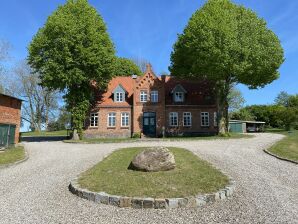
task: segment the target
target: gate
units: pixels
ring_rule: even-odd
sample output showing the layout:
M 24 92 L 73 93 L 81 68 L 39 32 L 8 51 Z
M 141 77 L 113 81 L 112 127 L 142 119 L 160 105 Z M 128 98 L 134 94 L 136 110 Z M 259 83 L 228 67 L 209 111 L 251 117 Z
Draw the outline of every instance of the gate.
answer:
M 0 124 L 0 147 L 9 147 L 7 146 L 15 144 L 15 137 L 16 125 L 6 124 Z

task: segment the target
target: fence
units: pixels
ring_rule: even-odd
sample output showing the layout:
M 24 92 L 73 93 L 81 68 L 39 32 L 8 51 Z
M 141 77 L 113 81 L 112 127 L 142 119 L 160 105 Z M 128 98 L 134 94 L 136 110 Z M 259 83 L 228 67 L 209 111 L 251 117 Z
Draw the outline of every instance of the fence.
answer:
M 3 147 L 9 147 L 7 146 L 15 144 L 15 137 L 16 125 L 8 124 L 0 124 L 0 148 Z

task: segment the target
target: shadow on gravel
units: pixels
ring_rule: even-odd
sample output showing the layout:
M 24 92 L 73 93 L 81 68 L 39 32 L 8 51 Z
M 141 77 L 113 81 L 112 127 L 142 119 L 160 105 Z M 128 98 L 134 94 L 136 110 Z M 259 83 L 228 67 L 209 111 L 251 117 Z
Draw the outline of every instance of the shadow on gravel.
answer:
M 31 136 L 29 137 L 21 137 L 21 141 L 24 142 L 43 142 L 60 141 L 67 140 L 68 138 L 68 136 L 37 136 L 31 137 Z

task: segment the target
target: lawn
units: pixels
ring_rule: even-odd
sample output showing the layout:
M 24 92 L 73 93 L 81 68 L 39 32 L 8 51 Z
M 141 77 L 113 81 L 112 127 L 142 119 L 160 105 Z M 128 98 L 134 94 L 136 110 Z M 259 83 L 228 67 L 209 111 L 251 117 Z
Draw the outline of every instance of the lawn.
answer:
M 251 135 L 242 134 L 234 133 L 230 133 L 230 137 L 210 136 L 190 137 L 176 137 L 156 138 L 151 138 L 147 140 L 171 141 L 188 140 L 207 140 L 226 139 L 230 139 L 249 138 L 253 138 L 253 136 Z M 139 141 L 145 139 L 135 138 L 99 138 L 89 139 L 85 138 L 82 140 L 64 140 L 64 142 L 69 143 L 85 143 L 89 144 L 102 143 L 113 143 L 132 142 Z
M 22 146 L 18 146 L 18 147 L 11 149 L 9 149 L 3 152 L 0 152 L 0 165 L 4 165 L 16 162 L 25 158 L 25 152 L 23 147 Z
M 298 131 L 296 130 L 297 131 L 287 132 L 280 132 L 286 136 L 286 137 L 277 143 L 268 150 L 269 151 L 272 153 L 281 157 L 296 161 L 298 162 Z
M 37 132 L 39 131 L 31 132 L 23 132 L 21 133 L 22 137 L 33 137 L 37 136 L 35 137 L 46 136 L 67 136 L 67 130 L 62 130 L 58 131 L 54 131 L 50 132 L 46 131 Z
M 201 193 L 209 193 L 214 192 L 222 188 L 228 184 L 228 177 L 227 177 L 207 162 L 200 159 L 190 151 L 179 148 L 169 148 L 174 154 L 176 162 L 176 167 L 174 170 L 159 172 L 148 172 L 134 171 L 127 169 L 134 156 L 145 148 L 127 148 L 116 151 L 92 168 L 82 174 L 78 181 L 81 187 L 92 191 L 101 192 L 101 191 L 115 195 L 127 196 L 148 197 L 158 198 L 194 196 Z

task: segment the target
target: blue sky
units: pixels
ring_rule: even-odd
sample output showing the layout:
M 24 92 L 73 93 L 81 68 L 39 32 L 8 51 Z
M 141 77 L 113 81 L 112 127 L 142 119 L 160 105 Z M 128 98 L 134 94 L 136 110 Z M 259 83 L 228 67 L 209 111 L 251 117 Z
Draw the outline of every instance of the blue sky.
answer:
M 195 11 L 200 8 L 205 1 L 201 0 L 88 0 L 98 11 L 103 17 L 107 25 L 109 33 L 115 45 L 118 56 L 133 58 L 144 58 L 151 62 L 157 75 L 167 70 L 170 63 L 170 55 L 173 45 L 177 38 L 177 34 L 182 32 L 188 20 Z M 297 67 L 298 61 L 298 0 L 270 0 L 265 1 L 255 0 L 235 0 L 234 2 L 241 4 L 254 10 L 259 16 L 264 18 L 268 23 L 269 28 L 273 30 L 279 37 L 285 50 L 285 54 L 286 60 L 280 69 L 281 75 L 280 79 L 260 90 L 249 90 L 244 86 L 239 85 L 248 104 L 265 104 L 272 103 L 277 94 L 281 91 L 284 90 L 292 94 L 298 92 L 298 71 Z M 33 36 L 37 31 L 45 22 L 47 18 L 57 7 L 65 2 L 65 0 L 25 0 L 0 1 L 0 38 L 9 41 L 12 46 L 10 64 L 23 59 L 27 56 L 27 47 Z

